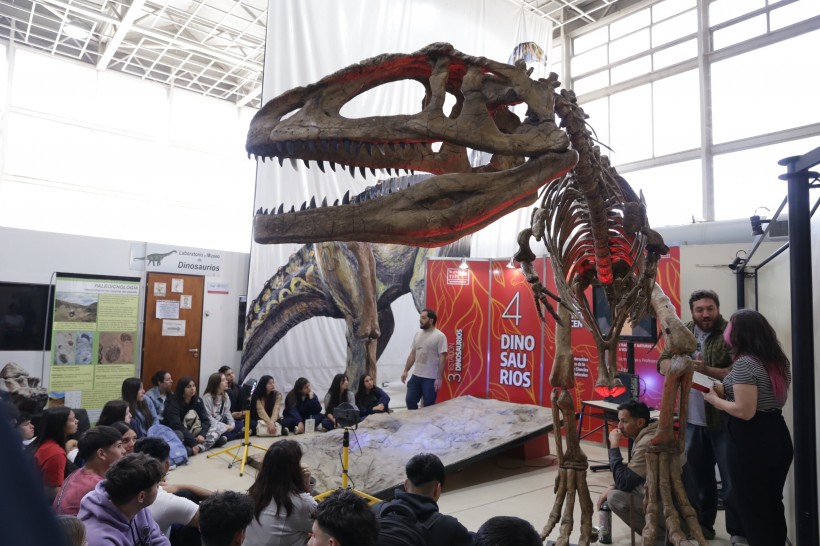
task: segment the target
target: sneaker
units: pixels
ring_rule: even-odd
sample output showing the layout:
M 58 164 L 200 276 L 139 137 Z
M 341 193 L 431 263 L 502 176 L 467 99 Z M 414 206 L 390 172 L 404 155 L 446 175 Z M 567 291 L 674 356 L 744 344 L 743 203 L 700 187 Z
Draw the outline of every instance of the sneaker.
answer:
M 731 538 L 731 544 L 734 546 L 749 546 L 747 538 L 743 536 L 736 535 L 732 535 Z
M 281 436 L 287 436 L 289 435 L 289 431 L 287 427 L 282 427 L 281 434 Z
M 171 471 L 175 470 L 177 467 L 177 465 L 173 463 L 170 463 L 169 466 L 168 470 Z
M 701 525 L 702 534 L 706 540 L 711 540 L 715 539 L 716 535 L 716 533 L 713 526 L 711 526 Z
M 218 437 L 220 438 L 215 442 L 215 447 L 220 447 L 225 445 L 228 441 L 227 437 L 223 435 L 223 436 Z

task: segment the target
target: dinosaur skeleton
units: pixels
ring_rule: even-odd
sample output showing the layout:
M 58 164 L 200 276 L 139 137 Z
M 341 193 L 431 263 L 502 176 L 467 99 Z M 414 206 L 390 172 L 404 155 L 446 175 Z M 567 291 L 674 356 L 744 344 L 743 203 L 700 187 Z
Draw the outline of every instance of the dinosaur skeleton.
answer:
M 574 498 L 578 495 L 582 513 L 580 545 L 590 544 L 592 507 L 586 482 L 587 462 L 575 430 L 574 384 L 569 319 L 574 312 L 594 334 L 599 355 L 598 393 L 613 394 L 624 388 L 615 377 L 616 343 L 625 320 L 638 320 L 652 308 L 662 326 L 668 349 L 674 356 L 666 378 L 659 427 L 649 454 L 644 544 L 651 544 L 657 531 L 660 502 L 672 542 L 679 546 L 687 543 L 671 499 L 673 494 L 699 544 L 706 545 L 680 482 L 680 459 L 684 438 L 673 433 L 672 418 L 677 405 L 683 418 L 693 366 L 687 356 L 696 348 L 693 335 L 682 325 L 668 299 L 654 282 L 658 258 L 667 250 L 660 236 L 648 227 L 644 204 L 595 147 L 583 113 L 569 90 L 556 93 L 557 75 L 534 81 L 522 60 L 510 65 L 462 54 L 448 44 L 436 43 L 412 54 L 382 55 L 338 71 L 311 85 L 290 90 L 266 104 L 252 120 L 246 147 L 250 156 L 314 162 L 322 170 L 340 165 L 365 177 L 367 169 L 398 169 L 427 172 L 436 175 L 413 185 L 380 184 L 351 200 L 348 193 L 340 203 L 316 205 L 316 197 L 297 210 L 259 211 L 253 222 L 256 242 L 325 244 L 329 241 L 359 241 L 429 247 L 450 243 L 478 230 L 510 212 L 536 202 L 540 188 L 547 187 L 529 227 L 520 233 L 517 259 L 533 289 L 541 318 L 545 309 L 557 318 L 556 355 L 551 376 L 554 422 L 565 424 L 567 449 L 561 434 L 556 434 L 560 469 L 556 484 L 558 496 L 542 535 L 546 537 L 559 520 L 566 501 L 557 545 L 566 545 L 572 528 Z M 419 81 L 426 90 L 420 112 L 410 115 L 348 119 L 340 114 L 341 108 L 358 95 L 383 84 L 404 79 Z M 535 274 L 529 239 L 544 240 L 550 254 L 559 295 L 548 293 Z M 611 330 L 601 333 L 589 309 L 583 290 L 596 282 L 602 285 L 614 315 Z M 490 163 L 474 169 L 467 159 L 467 147 L 493 154 Z M 506 107 L 524 102 L 528 107 L 523 122 Z M 364 247 L 356 247 L 354 263 L 372 263 Z M 442 111 L 446 93 L 457 101 L 448 116 Z M 555 113 L 561 118 L 563 130 L 555 125 Z M 549 297 L 559 302 L 557 311 L 549 304 Z

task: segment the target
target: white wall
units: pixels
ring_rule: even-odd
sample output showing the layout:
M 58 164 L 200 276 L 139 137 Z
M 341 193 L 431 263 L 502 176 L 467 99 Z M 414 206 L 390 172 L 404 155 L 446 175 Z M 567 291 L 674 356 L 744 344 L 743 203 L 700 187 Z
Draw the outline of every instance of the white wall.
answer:
M 140 305 L 140 336 L 142 336 L 145 292 L 145 272 L 129 270 L 131 241 L 59 234 L 0 227 L 0 253 L 3 265 L 0 271 L 0 281 L 46 284 L 52 282 L 52 275 L 57 272 L 139 277 L 143 282 Z M 224 268 L 222 276 L 208 278 L 229 284 L 229 294 L 204 294 L 204 302 L 200 376 L 198 384 L 204 384 L 209 375 L 225 364 L 238 368 L 241 354 L 236 348 L 238 302 L 239 296 L 247 293 L 249 254 L 222 251 Z M 41 377 L 47 387 L 49 372 L 50 352 L 18 352 L 0 351 L 0 368 L 9 362 L 16 362 L 34 376 Z

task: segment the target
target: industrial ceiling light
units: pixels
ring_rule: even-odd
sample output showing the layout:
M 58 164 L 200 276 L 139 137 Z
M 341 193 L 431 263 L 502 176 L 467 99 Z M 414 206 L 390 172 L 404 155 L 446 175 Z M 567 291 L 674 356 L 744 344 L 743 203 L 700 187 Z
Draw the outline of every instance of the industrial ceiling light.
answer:
M 66 35 L 77 40 L 86 40 L 91 34 L 90 25 L 84 21 L 74 19 L 67 24 L 65 26 L 63 30 Z
M 465 270 L 469 269 L 469 266 L 467 262 L 467 258 L 465 257 L 463 257 L 459 266 L 458 266 L 460 270 Z
M 511 257 L 507 265 L 505 266 L 509 269 L 516 269 L 516 266 L 513 257 Z

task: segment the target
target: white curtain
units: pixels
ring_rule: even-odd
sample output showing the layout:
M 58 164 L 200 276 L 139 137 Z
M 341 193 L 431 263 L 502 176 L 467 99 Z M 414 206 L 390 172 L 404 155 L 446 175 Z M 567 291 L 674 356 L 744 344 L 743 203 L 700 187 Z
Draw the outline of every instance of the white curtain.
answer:
M 433 42 L 448 42 L 464 53 L 506 61 L 518 43 L 532 41 L 549 53 L 551 27 L 548 22 L 525 11 L 518 2 L 499 0 L 269 0 L 269 6 L 263 98 L 265 102 L 294 87 L 310 84 L 346 66 L 385 53 L 411 53 Z M 296 326 L 267 354 L 249 376 L 257 378 L 266 373 L 273 375 L 284 392 L 300 376 L 308 377 L 317 393 L 324 394 L 334 374 L 344 371 L 346 363 L 345 324 L 341 319 L 312 318 Z M 258 164 L 255 209 L 298 206 L 314 197 L 319 203 L 326 196 L 331 203 L 349 190 L 352 197 L 377 181 L 368 174 L 367 181 L 343 171 L 322 173 L 315 168 L 309 170 L 300 162 L 296 171 L 286 161 L 282 168 L 276 161 Z M 417 113 L 424 90 L 414 82 L 410 84 L 391 84 L 370 92 L 365 99 L 348 104 L 342 112 L 348 116 Z M 408 294 L 393 304 L 396 323 L 395 333 L 378 363 L 380 381 L 397 380 L 409 350 L 409 345 L 418 326 L 416 310 Z M 508 257 L 513 249 L 516 234 L 528 219 L 528 213 L 522 213 L 509 220 L 503 219 L 473 238 L 473 256 Z M 252 246 L 248 298 L 249 302 L 256 298 L 262 286 L 301 245 L 259 245 Z

